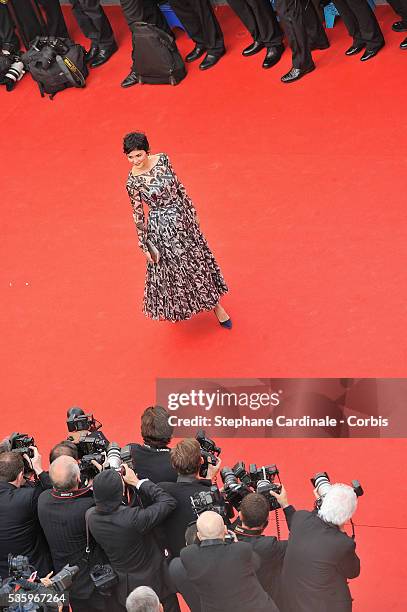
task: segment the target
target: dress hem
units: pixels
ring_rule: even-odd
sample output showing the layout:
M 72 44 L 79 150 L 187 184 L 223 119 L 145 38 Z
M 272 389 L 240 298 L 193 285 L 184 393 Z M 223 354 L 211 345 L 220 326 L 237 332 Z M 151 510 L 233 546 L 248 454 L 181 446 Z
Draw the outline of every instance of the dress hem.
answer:
M 219 292 L 219 299 L 214 305 L 210 306 L 204 306 L 197 310 L 193 310 L 188 316 L 176 319 L 171 319 L 160 316 L 153 316 L 149 313 L 143 310 L 143 314 L 148 318 L 152 320 L 159 321 L 167 321 L 173 323 L 175 323 L 188 320 L 194 316 L 202 312 L 208 312 L 214 309 L 219 302 L 220 298 L 224 295 L 228 293 L 228 289 Z

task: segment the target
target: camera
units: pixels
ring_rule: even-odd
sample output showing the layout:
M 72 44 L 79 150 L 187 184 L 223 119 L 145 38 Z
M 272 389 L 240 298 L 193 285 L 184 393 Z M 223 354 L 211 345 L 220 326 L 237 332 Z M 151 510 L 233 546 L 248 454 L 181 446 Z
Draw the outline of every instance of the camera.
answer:
M 34 451 L 30 447 L 35 446 L 35 442 L 33 437 L 31 437 L 26 434 L 16 433 L 12 433 L 9 439 L 10 447 L 11 452 L 17 452 L 22 454 L 26 454 L 28 457 L 33 458 L 34 456 Z
M 111 596 L 111 591 L 118 583 L 118 576 L 110 565 L 104 565 L 98 564 L 93 567 L 90 573 L 91 579 L 95 587 L 99 593 L 105 596 Z
M 85 414 L 81 408 L 77 407 L 71 407 L 67 412 L 67 427 L 69 432 L 80 431 L 92 431 L 97 429 L 96 421 L 92 414 Z
M 71 566 L 67 564 L 55 575 L 51 577 L 52 586 L 56 591 L 57 593 L 61 593 L 70 588 L 74 577 L 79 571 L 79 567 L 75 565 Z
M 25 73 L 24 65 L 19 55 L 15 54 L 9 58 L 12 62 L 0 82 L 0 84 L 4 84 L 8 92 L 12 91 L 18 82 L 21 80 Z
M 332 485 L 329 477 L 327 472 L 321 472 L 315 474 L 310 480 L 316 492 L 319 496 L 315 503 L 315 507 L 319 509 L 322 504 L 323 498 L 329 490 Z M 352 480 L 351 485 L 357 497 L 361 497 L 364 493 L 363 488 L 358 480 Z
M 105 455 L 100 453 L 91 453 L 93 454 L 83 455 L 79 463 L 79 467 L 82 479 L 82 480 L 87 481 L 92 480 L 99 472 L 98 468 L 92 464 L 92 460 L 102 466 L 105 461 Z
M 119 445 L 115 442 L 111 442 L 107 448 L 106 457 L 106 461 L 107 465 L 105 465 L 105 469 L 114 469 L 120 472 L 122 463 L 121 454 L 121 449 Z
M 196 493 L 190 497 L 192 507 L 197 517 L 205 511 L 213 511 L 219 514 L 223 519 L 225 523 L 228 523 L 231 516 L 228 507 L 222 495 L 216 485 L 212 485 L 208 491 L 201 491 Z
M 209 465 L 217 465 L 217 458 L 221 452 L 221 448 L 219 448 L 213 440 L 207 438 L 204 430 L 198 430 L 196 437 L 201 449 L 201 457 L 203 458 L 203 462 L 200 468 L 199 475 L 204 478 L 207 476 L 208 469 Z
M 9 552 L 8 559 L 8 566 L 9 576 L 13 577 L 18 578 L 22 577 L 29 578 L 32 572 L 32 569 L 29 563 L 29 560 L 27 556 L 19 555 L 13 556 L 13 554 Z
M 52 37 L 37 37 L 34 41 L 32 46 L 38 51 L 42 51 L 41 57 L 39 58 L 39 62 L 42 68 L 46 69 L 55 59 L 57 55 L 64 55 L 68 50 L 67 46 L 63 43 L 60 39 Z
M 245 496 L 253 491 L 249 488 L 250 480 L 247 480 L 248 475 L 245 469 L 243 462 L 239 462 L 232 468 L 225 466 L 220 472 L 222 481 L 224 485 L 224 496 L 227 502 L 237 510 L 239 510 L 241 502 Z M 239 478 L 241 482 L 238 481 Z
M 121 448 L 121 452 L 120 454 L 121 458 L 121 462 L 125 464 L 130 468 L 133 469 L 132 455 L 131 450 L 131 445 L 129 444 Z
M 274 479 L 279 476 L 279 471 L 276 465 L 271 465 L 263 466 L 258 469 L 256 464 L 250 464 L 249 471 L 253 487 L 255 487 L 256 492 L 263 495 L 268 502 L 271 510 L 276 510 L 280 508 L 280 504 L 274 496 L 270 494 L 270 490 L 276 493 L 281 493 L 281 485 L 274 483 Z

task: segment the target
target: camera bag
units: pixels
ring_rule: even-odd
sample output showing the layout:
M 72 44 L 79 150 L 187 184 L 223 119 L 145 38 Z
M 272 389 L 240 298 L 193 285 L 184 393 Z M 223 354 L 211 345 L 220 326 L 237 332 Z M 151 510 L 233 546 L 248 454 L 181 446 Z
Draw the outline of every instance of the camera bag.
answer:
M 159 28 L 153 25 L 142 22 L 134 24 L 132 36 L 133 42 L 133 66 L 132 70 L 137 76 L 139 84 L 167 84 L 176 85 L 185 78 L 186 74 L 185 66 L 177 47 L 176 43 L 170 35 Z
M 51 99 L 60 91 L 70 87 L 85 88 L 88 71 L 85 60 L 85 50 L 81 45 L 77 44 L 66 38 L 44 37 L 37 37 L 33 42 L 27 52 L 23 54 L 22 59 L 27 70 L 38 84 L 42 98 L 47 93 Z

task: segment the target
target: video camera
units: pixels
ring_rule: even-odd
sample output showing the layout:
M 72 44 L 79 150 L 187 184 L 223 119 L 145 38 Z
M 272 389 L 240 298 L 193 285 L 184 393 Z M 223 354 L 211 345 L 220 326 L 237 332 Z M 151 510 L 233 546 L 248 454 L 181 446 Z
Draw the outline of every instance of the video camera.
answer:
M 314 474 L 316 475 L 310 479 L 310 480 L 319 497 L 315 502 L 315 506 L 318 510 L 321 507 L 324 497 L 329 490 L 332 485 L 329 477 L 326 471 Z M 363 496 L 364 491 L 359 481 L 357 480 L 352 480 L 351 485 L 357 497 Z
M 36 446 L 35 443 L 34 438 L 29 436 L 26 434 L 16 433 L 12 433 L 9 439 L 10 450 L 21 454 L 25 454 L 32 459 L 34 456 L 34 452 L 30 447 Z
M 31 577 L 35 570 L 29 563 L 29 558 L 21 555 L 15 556 L 8 554 L 9 578 L 2 582 L 0 588 L 0 599 L 4 601 L 11 594 L 18 593 L 20 602 L 1 608 L 10 612 L 27 612 L 33 610 L 45 610 L 58 609 L 58 605 L 67 601 L 64 593 L 71 587 L 74 576 L 79 572 L 79 567 L 67 565 L 62 568 L 63 569 L 50 579 L 51 586 L 45 587 L 37 578 L 32 582 Z
M 203 462 L 200 468 L 199 474 L 203 479 L 207 476 L 209 464 L 212 465 L 217 465 L 217 459 L 221 452 L 221 448 L 219 448 L 213 440 L 207 438 L 204 430 L 198 430 L 196 437 L 201 449 L 201 457 L 203 458 Z
M 70 435 L 67 439 L 72 441 L 77 445 L 79 457 L 94 454 L 99 454 L 107 450 L 109 442 L 100 429 L 103 425 L 93 417 L 93 414 L 85 414 L 81 408 L 77 407 L 73 407 L 68 410 L 66 423 L 69 432 L 83 432 L 80 436 L 79 441 Z

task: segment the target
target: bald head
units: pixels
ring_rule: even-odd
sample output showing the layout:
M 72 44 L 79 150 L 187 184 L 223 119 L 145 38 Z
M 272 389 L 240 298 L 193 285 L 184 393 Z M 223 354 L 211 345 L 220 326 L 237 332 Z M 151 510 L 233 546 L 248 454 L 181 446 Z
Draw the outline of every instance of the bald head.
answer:
M 206 511 L 199 516 L 197 522 L 197 528 L 198 536 L 200 540 L 212 539 L 224 539 L 225 534 L 225 530 L 224 523 L 222 517 L 218 513 L 211 511 Z
M 78 464 L 73 457 L 67 456 L 60 456 L 52 462 L 49 471 L 50 478 L 55 489 L 59 491 L 71 491 L 77 489 L 80 481 L 80 472 Z

